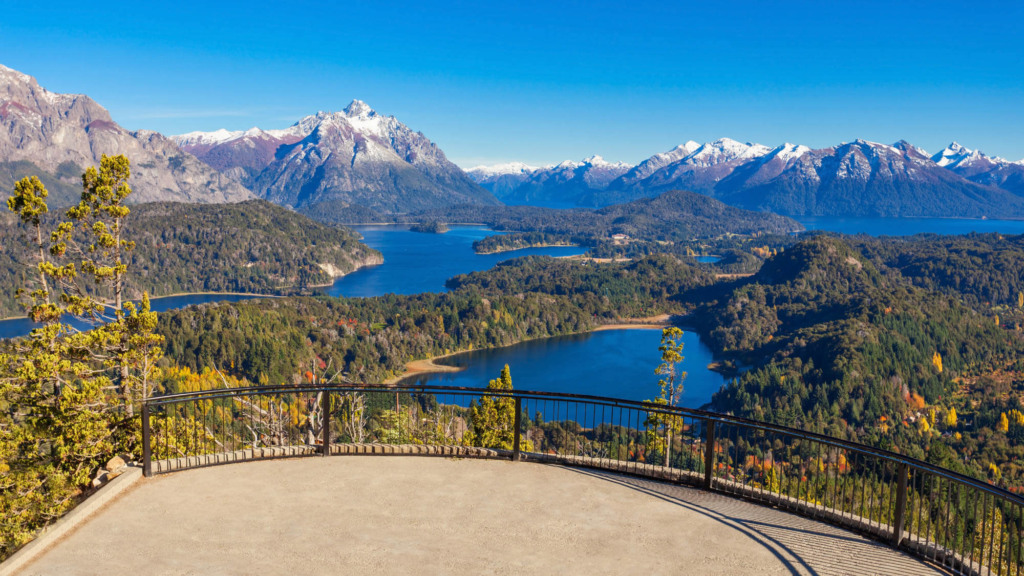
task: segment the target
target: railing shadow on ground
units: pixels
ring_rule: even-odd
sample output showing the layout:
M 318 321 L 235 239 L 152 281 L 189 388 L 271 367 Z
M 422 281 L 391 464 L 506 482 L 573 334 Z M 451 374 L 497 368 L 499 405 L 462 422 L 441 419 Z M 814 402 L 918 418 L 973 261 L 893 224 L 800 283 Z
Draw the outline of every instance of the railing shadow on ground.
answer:
M 948 574 L 952 573 L 948 568 L 920 562 L 918 558 L 908 555 L 905 562 L 892 563 L 890 558 L 875 554 L 880 550 L 891 551 L 891 547 L 877 541 L 856 536 L 844 529 L 823 524 L 763 506 L 753 506 L 734 497 L 684 486 L 597 470 L 566 466 L 567 470 L 614 484 L 673 504 L 721 523 L 744 534 L 775 555 L 792 574 L 823 576 L 849 574 L 853 562 L 860 573 L 881 575 L 906 576 Z M 835 551 L 841 547 L 844 551 L 843 557 L 837 557 Z M 824 539 L 824 544 L 835 543 L 837 547 L 821 548 Z
M 432 386 L 319 386 L 311 385 L 220 389 L 150 398 L 143 406 L 143 462 L 146 475 L 256 459 L 355 454 L 497 458 L 545 462 L 694 486 L 707 492 L 755 502 L 856 532 L 961 574 L 1020 574 L 1024 565 L 1024 498 L 986 483 L 891 452 L 796 429 L 709 412 L 657 404 L 578 395 Z

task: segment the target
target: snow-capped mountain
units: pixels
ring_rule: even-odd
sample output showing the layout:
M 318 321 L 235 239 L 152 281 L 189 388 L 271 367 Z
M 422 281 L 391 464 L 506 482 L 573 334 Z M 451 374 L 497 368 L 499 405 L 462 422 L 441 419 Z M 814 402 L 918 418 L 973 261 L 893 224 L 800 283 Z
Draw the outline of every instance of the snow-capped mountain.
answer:
M 994 217 L 1024 214 L 1024 201 L 1003 190 L 971 182 L 941 167 L 919 149 L 904 141 L 891 145 L 858 140 L 833 147 L 806 152 L 795 160 L 791 160 L 776 177 L 761 181 L 726 179 L 711 192 L 725 202 L 741 206 L 792 215 L 917 217 L 930 216 Z
M 989 157 L 980 151 L 967 148 L 954 141 L 946 148 L 932 157 L 937 164 L 967 179 L 980 184 L 998 187 L 1009 191 L 1019 196 L 1024 196 L 1024 160 L 1017 162 L 1011 162 L 998 157 Z
M 607 186 L 606 190 L 595 190 L 581 196 L 577 202 L 584 205 L 601 206 L 657 194 L 672 189 L 683 189 L 702 192 L 712 190 L 717 182 L 728 176 L 739 166 L 769 154 L 773 150 L 760 144 L 742 143 L 726 137 L 715 141 L 699 145 L 691 141 L 665 153 L 657 155 L 643 162 Z
M 496 199 L 447 159 L 442 151 L 422 134 L 411 130 L 392 116 L 380 115 L 364 102 L 355 99 L 342 112 L 321 112 L 304 118 L 291 127 L 281 130 L 264 130 L 257 128 L 239 132 L 220 131 L 185 134 L 175 137 L 181 146 L 221 171 L 238 176 L 260 196 L 283 205 L 305 208 L 330 200 L 334 206 L 355 205 L 386 212 L 401 212 L 463 203 L 496 204 Z
M 530 204 L 563 205 L 574 204 L 581 195 L 594 190 L 602 190 L 633 167 L 629 164 L 621 162 L 607 162 L 600 156 L 595 155 L 579 161 L 565 161 L 556 165 L 537 169 L 522 178 L 514 188 L 499 193 L 496 187 L 495 192 L 504 202 L 511 204 Z
M 113 121 L 107 110 L 85 95 L 53 93 L 40 86 L 35 78 L 0 65 L 0 164 L 22 163 L 10 169 L 15 179 L 30 174 L 40 175 L 52 192 L 51 201 L 55 204 L 71 204 L 80 190 L 80 177 L 85 168 L 99 163 L 101 155 L 125 154 L 132 162 L 130 183 L 134 191 L 130 201 L 236 202 L 253 198 L 251 193 L 232 179 L 214 170 L 191 155 L 180 150 L 173 141 L 155 132 L 141 130 L 131 133 Z
M 902 140 L 892 145 L 861 140 L 817 150 L 787 142 L 774 148 L 725 138 L 704 144 L 689 142 L 647 159 L 602 187 L 576 186 L 561 189 L 562 201 L 587 206 L 603 206 L 654 196 L 672 189 L 693 190 L 743 208 L 766 210 L 792 215 L 929 216 L 999 217 L 1024 215 L 1024 166 L 988 157 L 955 145 L 931 158 L 926 152 Z M 533 200 L 528 179 L 507 196 Z M 539 170 L 529 180 L 538 179 Z
M 477 166 L 466 170 L 467 175 L 477 183 L 500 199 L 505 196 L 519 186 L 540 168 L 520 162 L 512 162 L 488 166 Z
M 530 174 L 539 168 L 520 162 L 505 163 L 487 166 L 481 165 L 467 169 L 466 173 L 472 177 L 476 182 L 481 182 L 487 179 L 509 175 L 515 175 Z

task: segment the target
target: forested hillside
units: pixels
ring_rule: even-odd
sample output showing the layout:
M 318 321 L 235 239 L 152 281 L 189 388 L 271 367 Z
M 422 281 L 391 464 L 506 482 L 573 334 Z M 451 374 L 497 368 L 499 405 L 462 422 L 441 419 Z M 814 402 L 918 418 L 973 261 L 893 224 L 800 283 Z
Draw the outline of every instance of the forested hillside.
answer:
M 514 260 L 488 271 L 458 277 L 449 282 L 450 293 L 351 299 L 312 298 L 267 300 L 197 306 L 162 314 L 158 332 L 165 337 L 168 356 L 188 368 L 219 367 L 256 382 L 279 384 L 297 380 L 312 359 L 328 362 L 362 381 L 380 381 L 402 372 L 407 361 L 460 350 L 507 345 L 527 339 L 574 333 L 620 319 L 686 311 L 677 293 L 712 282 L 706 272 L 663 255 L 626 264 L 601 265 L 539 257 Z
M 237 204 L 215 205 L 156 203 L 133 206 L 127 221 L 127 235 L 136 242 L 129 264 L 134 273 L 130 280 L 129 295 L 138 298 L 144 290 L 155 296 L 186 292 L 245 292 L 265 294 L 297 293 L 330 282 L 334 276 L 350 272 L 360 266 L 382 262 L 379 253 L 360 243 L 358 237 L 348 230 L 319 223 L 265 201 L 250 201 Z M 15 300 L 15 288 L 24 285 L 26 270 L 23 232 L 9 213 L 0 225 L 0 242 L 9 248 L 0 254 L 0 318 L 23 312 Z M 50 213 L 52 223 L 60 213 Z
M 1021 449 L 1009 435 L 992 433 L 1001 414 L 988 403 L 979 402 L 999 381 L 1002 392 L 1018 403 L 1024 384 L 1024 344 L 1020 333 L 999 325 L 992 316 L 970 309 L 955 298 L 915 287 L 896 274 L 884 274 L 840 239 L 822 236 L 801 242 L 769 260 L 755 276 L 734 283 L 718 298 L 703 302 L 692 317 L 712 347 L 751 367 L 712 399 L 713 409 L 826 433 L 904 452 L 920 458 L 939 458 L 943 466 L 964 466 L 947 461 L 950 448 L 978 460 L 967 468 L 973 475 L 991 475 L 986 464 L 1009 465 L 1002 472 L 1019 484 L 1022 472 L 996 452 Z
M 972 307 L 980 309 L 995 307 L 1020 308 L 1021 295 L 1024 290 L 1024 235 L 1010 236 L 993 233 L 958 236 L 923 235 L 880 239 L 868 237 L 851 238 L 851 244 L 878 265 L 897 270 L 906 278 L 921 287 L 960 296 Z

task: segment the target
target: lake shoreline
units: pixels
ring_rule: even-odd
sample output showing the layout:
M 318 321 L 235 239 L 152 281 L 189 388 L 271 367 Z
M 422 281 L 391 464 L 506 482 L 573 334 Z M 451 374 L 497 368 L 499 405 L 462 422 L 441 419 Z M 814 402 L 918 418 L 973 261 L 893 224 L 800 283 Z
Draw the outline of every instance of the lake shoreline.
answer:
M 501 254 L 525 249 L 538 248 L 577 248 L 582 247 L 578 244 L 568 243 L 536 243 L 527 245 L 512 247 L 502 247 L 498 249 L 489 251 L 484 251 L 474 250 L 475 253 L 481 255 L 486 255 Z
M 160 300 L 168 298 L 187 296 L 204 296 L 208 295 L 223 296 L 244 296 L 252 298 L 285 298 L 289 295 L 273 294 L 265 294 L 242 292 L 230 292 L 204 291 L 202 292 L 178 292 L 170 294 L 158 296 L 150 296 L 151 303 L 156 300 Z M 28 319 L 28 316 L 22 315 L 0 318 L 0 322 L 12 320 L 19 320 Z M 133 298 L 131 301 L 136 302 Z
M 671 325 L 672 315 L 662 314 L 646 318 L 626 319 L 614 324 L 604 324 L 591 329 L 575 333 L 524 340 L 493 348 L 481 348 L 470 350 L 462 350 L 407 362 L 403 373 L 390 377 L 382 383 L 388 386 L 396 385 L 409 378 L 425 374 L 438 373 L 454 373 L 462 371 L 466 368 L 436 363 L 438 360 L 477 350 L 491 350 L 499 348 L 515 346 L 529 341 L 613 330 L 648 329 L 662 329 Z

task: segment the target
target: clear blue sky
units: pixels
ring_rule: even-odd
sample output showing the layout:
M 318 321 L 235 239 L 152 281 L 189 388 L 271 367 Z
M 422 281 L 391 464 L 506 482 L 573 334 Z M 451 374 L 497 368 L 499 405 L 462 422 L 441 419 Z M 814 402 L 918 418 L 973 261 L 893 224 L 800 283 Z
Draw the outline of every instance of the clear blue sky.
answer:
M 50 90 L 90 94 L 125 127 L 154 129 L 169 134 L 200 130 L 284 127 L 317 110 L 339 110 L 355 97 L 425 133 L 461 166 L 512 160 L 545 163 L 600 154 L 608 159 L 635 162 L 688 140 L 706 141 L 725 136 L 774 146 L 785 141 L 821 147 L 859 138 L 890 143 L 902 138 L 935 153 L 951 140 L 1014 160 L 1024 159 L 1024 2 L 815 1 L 811 2 L 455 2 L 222 2 L 110 3 L 106 10 L 92 8 L 101 3 L 17 2 L 5 1 L 0 27 L 0 63 L 33 75 Z

